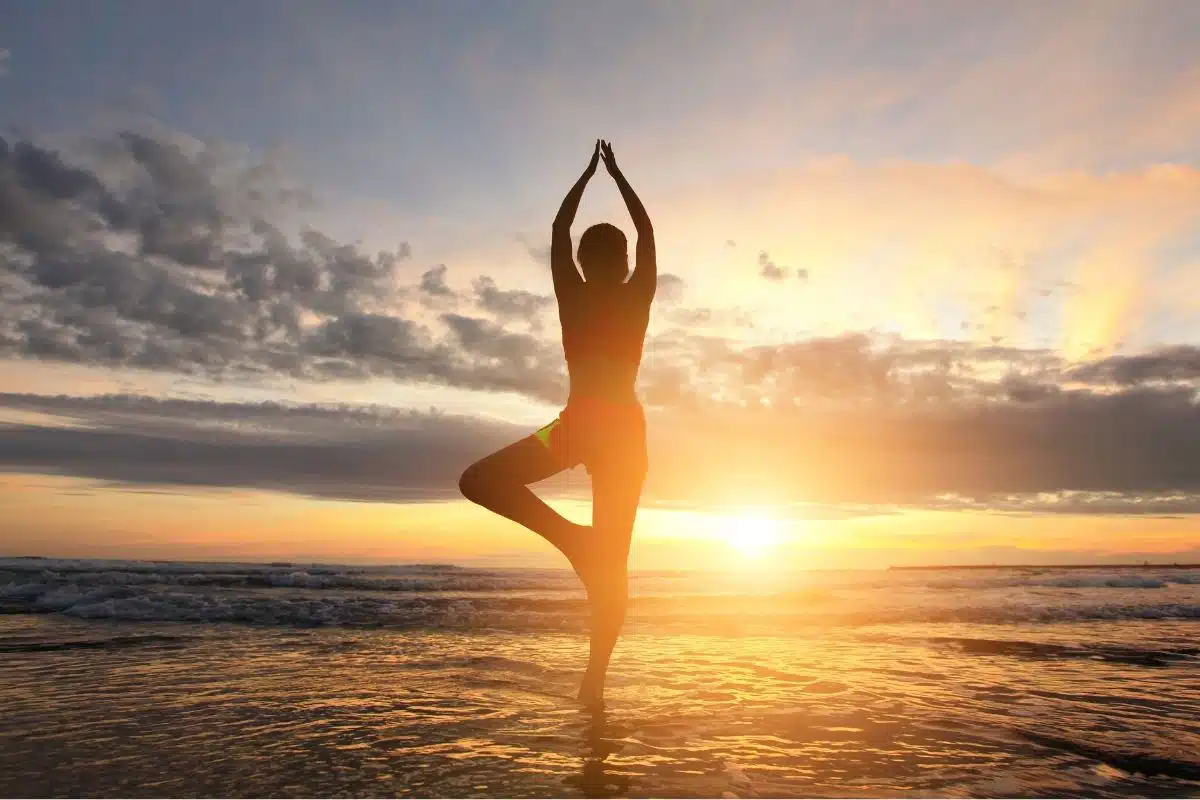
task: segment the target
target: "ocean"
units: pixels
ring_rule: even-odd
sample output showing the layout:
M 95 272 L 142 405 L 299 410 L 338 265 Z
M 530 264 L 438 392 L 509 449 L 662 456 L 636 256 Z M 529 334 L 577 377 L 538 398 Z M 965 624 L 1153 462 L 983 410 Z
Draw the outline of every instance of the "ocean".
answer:
M 504 796 L 809 797 L 1200 797 L 1200 569 L 1133 568 L 691 573 L 633 573 L 630 616 L 610 670 L 606 713 L 584 713 L 572 700 L 586 660 L 586 605 L 574 577 L 566 571 L 473 569 L 446 565 L 369 566 L 73 560 L 10 558 L 0 566 L 0 795 L 30 797 Z

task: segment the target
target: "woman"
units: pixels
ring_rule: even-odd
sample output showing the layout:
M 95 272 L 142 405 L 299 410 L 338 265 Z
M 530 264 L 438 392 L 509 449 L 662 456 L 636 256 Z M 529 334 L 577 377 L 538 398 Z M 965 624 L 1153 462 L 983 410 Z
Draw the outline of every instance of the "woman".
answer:
M 657 278 L 653 231 L 647 212 L 617 166 L 610 143 L 598 140 L 587 169 L 565 197 L 552 228 L 551 266 L 570 381 L 569 401 L 558 418 L 533 434 L 473 464 L 463 474 L 459 485 L 465 497 L 542 535 L 566 556 L 586 588 L 591 610 L 590 659 L 578 696 L 587 706 L 602 707 L 605 673 L 625 616 L 627 597 L 626 564 L 632 531 L 647 469 L 645 418 L 634 389 Z M 637 233 L 635 270 L 629 275 L 626 237 L 617 227 L 604 223 L 592 226 L 581 236 L 578 252 L 580 275 L 573 260 L 570 230 L 581 196 L 601 157 L 623 196 Z M 527 486 L 582 463 L 591 476 L 594 497 L 591 527 L 567 521 L 537 497 Z

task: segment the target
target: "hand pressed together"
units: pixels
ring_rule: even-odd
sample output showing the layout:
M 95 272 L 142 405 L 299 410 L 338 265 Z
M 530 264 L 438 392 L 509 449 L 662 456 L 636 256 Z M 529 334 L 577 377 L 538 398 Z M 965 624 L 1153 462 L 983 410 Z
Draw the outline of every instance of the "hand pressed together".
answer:
M 620 171 L 615 159 L 612 148 L 611 143 L 605 140 L 600 140 L 598 145 L 605 164 L 606 168 L 610 175 L 616 176 Z

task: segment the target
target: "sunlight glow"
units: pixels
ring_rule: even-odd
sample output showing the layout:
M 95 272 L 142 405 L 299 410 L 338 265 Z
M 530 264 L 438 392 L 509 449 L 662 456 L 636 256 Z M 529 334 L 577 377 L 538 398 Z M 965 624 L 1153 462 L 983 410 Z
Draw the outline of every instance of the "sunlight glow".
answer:
M 781 540 L 781 526 L 778 520 L 762 516 L 746 516 L 731 521 L 727 535 L 727 541 L 730 546 L 745 558 L 756 559 L 762 558 L 772 552 Z

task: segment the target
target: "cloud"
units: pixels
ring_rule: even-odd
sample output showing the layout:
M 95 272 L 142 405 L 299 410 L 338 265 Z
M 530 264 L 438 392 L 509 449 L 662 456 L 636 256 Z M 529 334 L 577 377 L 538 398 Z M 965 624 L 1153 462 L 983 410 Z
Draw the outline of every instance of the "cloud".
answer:
M 791 277 L 792 272 L 790 268 L 778 265 L 772 260 L 766 250 L 761 250 L 758 256 L 759 276 L 771 282 L 781 284 Z M 797 268 L 795 272 L 796 278 L 803 283 L 809 279 L 809 269 Z
M 467 463 L 528 433 L 505 424 L 435 413 L 394 411 L 378 408 L 234 404 L 119 396 L 85 398 L 2 395 L 0 406 L 10 409 L 39 409 L 72 424 L 68 426 L 0 425 L 0 470 L 82 477 L 127 484 L 262 489 L 327 499 L 391 502 L 457 498 L 457 478 Z
M 441 319 L 450 330 L 456 357 L 441 359 L 435 375 L 449 385 L 488 391 L 512 391 L 549 403 L 563 402 L 566 377 L 561 347 L 531 334 L 512 332 L 492 320 L 456 314 L 444 314 Z
M 310 228 L 286 233 L 277 218 L 309 199 L 269 162 L 239 161 L 220 148 L 175 135 L 128 133 L 69 156 L 28 141 L 0 147 L 0 353 L 115 367 L 135 367 L 224 379 L 277 375 L 316 381 L 369 375 L 484 389 L 496 369 L 458 350 L 458 332 L 445 323 L 447 313 L 542 331 L 537 315 L 554 306 L 547 295 L 501 287 L 489 276 L 475 277 L 469 288 L 451 287 L 445 264 L 426 270 L 415 287 L 402 284 L 412 248 L 371 255 Z M 814 327 L 853 329 L 858 321 L 912 319 L 919 286 L 939 285 L 936 302 L 963 300 L 956 292 L 992 292 L 963 328 L 984 342 L 1010 341 L 1037 292 L 1081 286 L 1066 308 L 1068 355 L 1083 362 L 1094 347 L 1115 344 L 1134 308 L 1106 274 L 1071 280 L 1048 273 L 1033 281 L 1028 265 L 1073 241 L 1102 258 L 1087 263 L 1138 265 L 1141 255 L 1172 242 L 1200 185 L 1193 171 L 1180 167 L 1098 176 L 1054 175 L 1023 183 L 968 165 L 931 166 L 900 163 L 872 167 L 842 162 L 813 167 L 792 179 L 730 187 L 720 195 L 756 219 L 769 219 L 766 207 L 789 209 L 809 222 L 789 245 L 790 253 L 832 276 L 798 300 Z M 760 310 L 702 307 L 656 310 L 658 320 L 701 327 L 736 351 L 737 328 L 749 331 Z M 667 395 L 691 396 L 692 353 L 661 338 L 652 360 L 663 368 L 648 380 L 665 391 L 666 370 L 683 370 L 684 384 Z M 866 264 L 881 291 L 861 292 L 860 261 L 886 240 L 887 265 Z M 546 397 L 548 383 L 525 370 L 526 381 L 499 380 L 494 388 Z M 678 301 L 683 280 L 664 272 L 662 302 Z M 763 250 L 759 264 L 769 279 L 792 274 Z M 1131 234 L 1092 244 L 1088 237 L 1107 233 L 1106 219 Z M 687 212 L 703 225 L 713 210 L 685 204 L 666 216 Z M 962 209 L 962 224 L 948 225 L 944 208 Z M 1159 224 L 1141 232 L 1143 210 L 1151 209 Z M 744 395 L 740 377 L 725 393 Z M 939 197 L 937 208 L 918 201 L 926 195 Z M 1006 253 L 996 252 L 993 241 L 1011 242 Z M 766 336 L 770 325 L 761 319 L 754 328 Z M 840 317 L 828 316 L 841 305 L 850 309 Z M 751 359 L 779 359 L 756 350 Z M 664 352 L 680 357 L 662 365 Z
M 501 288 L 488 275 L 477 278 L 469 292 L 456 292 L 447 282 L 448 268 L 442 263 L 424 272 L 415 286 L 403 286 L 400 267 L 412 257 L 409 245 L 373 255 L 307 226 L 289 235 L 276 218 L 305 205 L 307 195 L 284 182 L 270 162 L 241 163 L 220 148 L 173 135 L 126 132 L 88 147 L 71 157 L 29 141 L 0 144 L 0 354 L 111 367 L 141 368 L 223 380 L 273 376 L 313 381 L 381 377 L 495 391 L 510 391 L 562 401 L 561 354 L 538 343 L 538 357 L 518 372 L 505 372 L 517 363 L 461 346 L 465 327 L 460 312 L 479 308 L 479 326 L 528 319 L 552 306 L 551 297 Z M 497 340 L 507 346 L 516 341 L 503 331 Z M 523 344 L 525 356 L 533 351 L 532 339 Z
M 950 510 L 972 510 L 1011 514 L 1053 514 L 1175 517 L 1200 514 L 1200 493 L 1183 491 L 1156 491 L 1122 492 L 1107 490 L 1064 490 L 1066 491 L 1013 494 L 994 493 L 981 497 L 969 497 L 952 494 L 941 496 L 929 504 L 930 508 Z
M 1141 392 L 1115 396 L 1058 392 L 1020 404 L 1011 402 L 959 406 L 933 402 L 888 411 L 865 403 L 864 408 L 725 411 L 683 409 L 658 419 L 657 437 L 667 443 L 653 454 L 647 492 L 666 499 L 704 498 L 706 502 L 779 503 L 798 497 L 810 502 L 880 504 L 939 509 L 986 509 L 1030 512 L 1160 514 L 1200 513 L 1200 409 L 1190 392 Z
M 1186 344 L 1164 348 L 1145 354 L 1112 356 L 1078 366 L 1067 373 L 1069 380 L 1098 385 L 1113 384 L 1124 387 L 1150 382 L 1200 382 L 1200 348 Z
M 758 262 L 760 269 L 760 276 L 772 282 L 781 283 L 788 278 L 789 270 L 785 267 L 781 267 L 771 261 L 767 252 L 764 250 L 759 252 L 758 258 Z
M 314 381 L 386 378 L 484 391 L 511 392 L 557 404 L 566 397 L 565 373 L 560 344 L 540 337 L 544 314 L 555 306 L 551 296 L 501 286 L 489 275 L 476 276 L 467 289 L 451 286 L 448 265 L 433 265 L 408 286 L 402 268 L 412 259 L 409 245 L 373 254 L 307 226 L 288 231 L 279 220 L 311 203 L 311 196 L 288 184 L 274 163 L 238 158 L 227 149 L 167 132 L 128 132 L 64 153 L 28 140 L 0 144 L 0 354 L 115 368 L 137 368 L 225 381 L 277 377 Z M 685 283 L 667 272 L 660 277 L 664 304 L 679 299 Z
M 1038 498 L 1029 508 L 1112 510 L 1146 514 L 1152 509 L 1200 509 L 1200 376 L 1193 367 L 1200 348 L 1176 345 L 1136 357 L 1099 358 L 1081 366 L 1052 351 L 855 334 L 768 345 L 749 345 L 721 337 L 676 329 L 660 333 L 649 342 L 642 375 L 644 399 L 673 408 L 658 423 L 671 429 L 647 484 L 667 496 L 721 498 L 760 496 L 779 503 L 795 496 L 822 502 L 904 503 L 939 508 L 950 493 L 965 507 L 1031 494 L 1075 493 L 1052 503 Z M 1106 493 L 1103 504 L 1082 501 L 1088 493 Z M 1168 507 L 1149 500 L 1172 498 Z
M 826 513 L 905 508 L 990 511 L 1023 514 L 1115 514 L 1164 516 L 1200 513 L 1200 404 L 1194 384 L 1066 388 L 1056 382 L 1063 373 L 1058 357 L 1003 348 L 978 349 L 899 342 L 875 351 L 864 337 L 841 337 L 779 352 L 770 370 L 808 388 L 801 405 L 718 402 L 695 393 L 687 364 L 650 365 L 642 396 L 671 407 L 649 412 L 650 466 L 645 502 L 680 507 L 758 504 L 824 504 Z M 531 432 L 519 426 L 466 417 L 355 406 L 332 407 L 221 403 L 129 397 L 51 397 L 9 394 L 0 396 L 13 421 L 0 426 L 0 470 L 49 473 L 142 484 L 262 488 L 320 497 L 392 501 L 455 496 L 456 477 L 470 461 Z M 477 364 L 469 372 L 486 383 L 535 381 L 546 353 L 533 337 L 507 334 L 480 318 L 453 316 L 447 321 Z M 695 354 L 697 368 L 721 374 L 738 351 L 710 341 Z M 365 336 L 356 350 L 390 353 L 395 338 Z M 743 370 L 766 376 L 760 352 L 738 362 Z M 1004 378 L 990 382 L 977 373 L 997 364 L 1007 365 Z
M 749 311 L 740 307 L 726 308 L 700 307 L 669 307 L 658 312 L 668 321 L 678 327 L 688 329 L 710 329 L 724 333 L 732 329 L 748 329 L 754 327 L 753 314 Z
M 686 282 L 677 275 L 669 273 L 659 273 L 657 277 L 657 285 L 656 298 L 660 303 L 675 304 L 681 301 L 686 287 Z
M 131 132 L 68 155 L 29 141 L 0 142 L 0 354 L 233 380 L 268 375 L 314 381 L 372 378 L 504 392 L 552 403 L 562 402 L 567 383 L 560 343 L 534 323 L 554 305 L 550 296 L 501 287 L 491 276 L 476 276 L 467 289 L 451 287 L 445 264 L 426 270 L 412 286 L 404 283 L 411 248 L 372 254 L 308 227 L 288 232 L 277 218 L 307 201 L 269 162 L 240 162 L 223 150 L 177 136 Z M 801 338 L 792 330 L 779 335 L 747 308 L 675 306 L 686 285 L 676 274 L 660 275 L 664 295 L 643 358 L 639 389 L 654 418 L 650 496 L 691 504 L 757 494 L 780 501 L 974 507 L 987 502 L 1027 509 L 1187 509 L 1198 491 L 1200 358 L 1194 345 L 1174 345 L 1119 355 L 1000 345 L 999 321 L 1023 314 L 1010 283 L 975 324 L 987 324 L 991 344 L 861 333 Z M 1084 232 L 1110 217 L 1128 223 L 1135 198 L 1145 200 L 1163 219 L 1162 228 L 1125 228 L 1097 264 L 1159 244 L 1183 218 L 1177 205 L 1195 199 L 1195 174 L 1183 168 L 1136 175 L 1056 176 L 1036 186 L 1012 185 L 976 168 L 929 169 L 903 164 L 890 166 L 904 181 L 929 182 L 949 202 L 1001 227 L 954 233 L 951 243 L 967 246 L 998 232 L 1014 232 L 1013 254 L 1037 253 L 1040 234 L 1083 210 Z M 0 448 L 9 470 L 126 471 L 134 481 L 152 480 L 140 465 L 98 466 L 76 447 L 160 464 L 171 450 L 142 429 L 93 427 L 75 443 L 57 427 L 9 425 Z M 928 218 L 912 204 L 891 204 L 899 219 L 869 213 L 846 197 L 869 172 L 841 163 L 809 181 L 808 196 L 764 193 L 777 207 L 834 214 L 854 209 L 862 237 L 944 235 L 944 217 Z M 991 252 L 987 273 L 1014 281 L 1027 259 Z M 243 480 L 307 493 L 317 491 L 286 472 Z M 197 435 L 197 469 L 233 454 Z M 250 461 L 269 473 L 270 438 L 246 441 Z M 291 451 L 292 458 L 351 459 L 331 443 L 327 451 Z M 1082 296 L 1108 314 L 1114 297 L 1089 295 L 1097 284 L 1084 278 Z M 1038 209 L 1070 207 L 1033 223 L 1009 202 Z M 791 274 L 763 250 L 758 265 L 780 280 Z M 819 218 L 811 226 L 836 240 L 839 226 Z M 357 493 L 327 475 L 320 491 Z M 1067 288 L 1044 279 L 1027 287 Z M 830 171 L 850 180 L 830 183 Z
M 419 285 L 419 290 L 424 294 L 435 298 L 448 297 L 454 294 L 446 282 L 447 267 L 442 263 L 423 273 Z
M 219 343 L 266 346 L 277 333 L 300 336 L 302 316 L 332 317 L 370 311 L 378 295 L 388 288 L 405 250 L 369 256 L 307 228 L 293 244 L 263 216 L 264 206 L 288 201 L 286 188 L 267 199 L 257 181 L 265 165 L 251 165 L 219 186 L 210 151 L 189 157 L 177 143 L 126 132 L 106 155 L 108 168 L 127 171 L 131 184 L 117 191 L 95 172 L 66 164 L 60 155 L 28 142 L 0 143 L 0 205 L 5 211 L 0 236 L 8 245 L 0 267 L 17 303 L 6 316 L 56 339 L 61 352 L 115 359 L 136 349 L 143 352 L 149 338 L 196 346 L 205 362 Z
M 551 247 L 548 242 L 542 244 L 540 238 L 535 241 L 525 234 L 519 233 L 515 235 L 516 240 L 524 247 L 527 254 L 537 264 L 549 267 L 550 263 Z
M 682 369 L 679 393 L 705 405 L 762 406 L 774 408 L 838 407 L 872 401 L 895 407 L 930 402 L 969 406 L 1023 401 L 1074 390 L 1085 396 L 1110 397 L 1125 391 L 1185 392 L 1200 390 L 1200 374 L 1195 367 L 1200 347 L 1189 345 L 1167 346 L 1135 356 L 1098 357 L 1086 362 L 1071 361 L 1051 349 L 993 345 L 983 346 L 956 340 L 909 340 L 899 336 L 854 332 L 832 337 L 818 337 L 762 344 L 695 329 L 718 314 L 712 309 L 674 309 L 666 313 L 667 321 L 689 325 L 662 329 L 647 341 L 648 361 L 643 371 L 651 373 L 660 368 Z M 731 322 L 727 309 L 721 321 Z
M 473 288 L 479 306 L 502 321 L 525 320 L 536 321 L 539 315 L 555 305 L 554 297 L 529 292 L 524 290 L 504 290 L 499 288 L 494 280 L 487 276 L 481 276 L 474 281 Z
M 915 338 L 946 336 L 965 316 L 972 324 L 968 338 L 985 343 L 993 336 L 1026 344 L 1042 344 L 1051 339 L 1073 358 L 1125 342 L 1137 349 L 1196 336 L 1195 273 L 1194 211 L 1200 201 L 1200 171 L 1185 165 L 1162 164 L 1101 172 L 1032 172 L 957 162 L 932 164 L 897 160 L 861 162 L 843 158 L 755 173 L 679 192 L 662 202 L 660 250 L 669 254 L 682 250 L 689 264 L 722 259 L 690 244 L 715 227 L 735 231 L 739 241 L 758 241 L 766 259 L 757 262 L 758 287 L 747 280 L 722 281 L 723 301 L 774 309 L 817 331 L 860 330 L 883 325 Z M 810 278 L 803 292 L 772 292 L 786 264 L 804 266 Z M 709 305 L 714 297 L 698 279 L 696 296 Z

